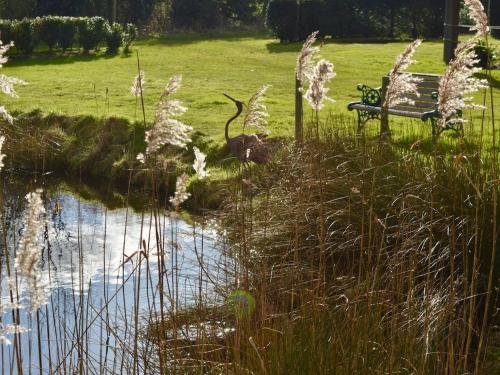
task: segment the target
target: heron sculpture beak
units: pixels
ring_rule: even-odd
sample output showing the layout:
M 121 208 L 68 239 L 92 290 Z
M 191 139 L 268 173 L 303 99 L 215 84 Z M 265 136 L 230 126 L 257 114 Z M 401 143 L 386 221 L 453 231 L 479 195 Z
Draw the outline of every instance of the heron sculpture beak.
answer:
M 245 105 L 246 104 L 241 101 L 236 99 L 235 99 L 232 97 L 224 93 L 223 95 L 225 96 L 229 99 L 235 103 L 237 104 L 235 105 L 240 105 L 244 107 Z
M 232 101 L 236 103 L 239 101 L 235 99 L 228 95 L 224 93 L 223 94 L 223 95 Z

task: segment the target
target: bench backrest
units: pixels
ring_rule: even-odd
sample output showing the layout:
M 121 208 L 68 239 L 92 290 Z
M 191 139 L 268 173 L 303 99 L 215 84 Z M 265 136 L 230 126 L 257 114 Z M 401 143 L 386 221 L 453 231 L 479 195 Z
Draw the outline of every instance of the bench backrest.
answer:
M 433 98 L 433 93 L 438 92 L 439 82 L 442 76 L 427 74 L 413 73 L 411 74 L 422 79 L 422 82 L 418 83 L 417 86 L 420 97 L 413 95 L 408 95 L 407 97 L 415 102 L 413 106 L 407 103 L 405 103 L 390 108 L 403 111 L 423 113 L 435 110 L 437 105 L 437 99 Z M 382 97 L 385 93 L 389 82 L 388 76 L 384 76 L 382 84 Z

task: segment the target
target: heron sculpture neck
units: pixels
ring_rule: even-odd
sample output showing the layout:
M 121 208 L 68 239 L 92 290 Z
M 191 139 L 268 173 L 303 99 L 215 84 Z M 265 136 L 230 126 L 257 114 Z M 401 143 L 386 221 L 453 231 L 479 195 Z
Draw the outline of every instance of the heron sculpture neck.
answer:
M 243 111 L 243 104 L 242 102 L 235 99 L 234 99 L 228 95 L 224 94 L 225 96 L 234 102 L 237 108 L 237 113 L 227 121 L 225 128 L 225 137 L 226 141 L 229 141 L 229 128 L 230 124 L 240 116 Z

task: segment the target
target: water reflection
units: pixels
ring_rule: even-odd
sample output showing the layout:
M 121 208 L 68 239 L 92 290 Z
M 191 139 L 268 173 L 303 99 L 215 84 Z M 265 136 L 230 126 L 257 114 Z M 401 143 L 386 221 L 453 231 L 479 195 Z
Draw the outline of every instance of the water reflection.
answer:
M 165 213 L 154 216 L 150 211 L 140 212 L 125 208 L 109 210 L 102 203 L 86 201 L 71 192 L 52 188 L 46 189 L 45 204 L 47 215 L 46 229 L 43 238 L 41 270 L 42 279 L 51 289 L 50 301 L 35 316 L 24 309 L 20 312 L 21 325 L 31 331 L 21 334 L 20 353 L 16 353 L 13 346 L 1 345 L 1 374 L 15 371 L 20 356 L 25 370 L 42 368 L 42 373 L 61 372 L 74 368 L 78 358 L 86 357 L 87 365 L 94 366 L 96 373 L 115 373 L 117 363 L 123 366 L 125 353 L 124 347 L 133 345 L 134 336 L 132 327 L 134 312 L 142 312 L 140 323 L 145 327 L 158 307 L 158 242 L 165 251 L 164 304 L 167 309 L 176 306 L 188 306 L 194 303 L 201 293 L 212 293 L 211 285 L 202 277 L 204 272 L 216 273 L 221 255 L 217 248 L 216 232 L 212 229 L 202 229 Z M 17 193 L 10 191 L 4 196 L 5 208 L 7 249 L 12 273 L 16 247 L 23 230 L 22 214 L 24 193 L 21 188 Z M 7 257 L 3 256 L 1 271 L 1 304 L 7 306 L 11 298 L 7 273 Z M 14 301 L 27 302 L 26 286 L 18 278 Z M 13 312 L 6 310 L 1 317 L 5 326 L 12 323 Z M 204 266 L 203 272 L 199 265 L 202 257 Z

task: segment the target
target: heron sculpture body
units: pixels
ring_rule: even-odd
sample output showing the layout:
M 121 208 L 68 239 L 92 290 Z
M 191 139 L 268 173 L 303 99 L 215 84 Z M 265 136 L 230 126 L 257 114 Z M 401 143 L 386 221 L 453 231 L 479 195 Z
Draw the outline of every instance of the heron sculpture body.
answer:
M 236 120 L 243 112 L 244 103 L 229 96 L 229 95 L 223 94 L 237 105 L 237 113 L 227 121 L 225 128 L 225 139 L 231 153 L 242 162 L 245 163 L 252 161 L 257 164 L 267 164 L 270 160 L 270 154 L 267 146 L 263 141 L 261 137 L 255 134 L 249 135 L 245 134 L 241 134 L 233 138 L 229 137 L 229 128 L 232 122 Z

